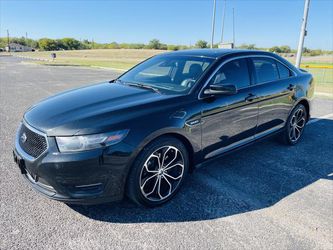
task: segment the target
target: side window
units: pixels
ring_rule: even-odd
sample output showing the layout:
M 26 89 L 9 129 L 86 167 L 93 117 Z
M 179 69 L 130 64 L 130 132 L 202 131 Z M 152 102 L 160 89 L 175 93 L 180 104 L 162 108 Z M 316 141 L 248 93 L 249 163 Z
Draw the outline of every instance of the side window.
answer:
M 227 85 L 232 84 L 237 86 L 237 88 L 241 88 L 246 87 L 250 85 L 250 80 L 248 67 L 246 59 L 237 59 L 232 61 L 231 61 L 222 66 L 210 81 L 209 85 L 213 84 L 218 85 Z
M 252 61 L 253 61 L 254 69 L 256 73 L 256 83 L 261 83 L 266 82 L 275 81 L 279 79 L 279 74 L 275 60 L 267 58 L 253 58 Z
M 290 78 L 288 77 L 292 76 L 292 72 L 286 67 L 280 63 L 278 62 L 275 63 L 277 64 L 280 77 L 280 79 Z

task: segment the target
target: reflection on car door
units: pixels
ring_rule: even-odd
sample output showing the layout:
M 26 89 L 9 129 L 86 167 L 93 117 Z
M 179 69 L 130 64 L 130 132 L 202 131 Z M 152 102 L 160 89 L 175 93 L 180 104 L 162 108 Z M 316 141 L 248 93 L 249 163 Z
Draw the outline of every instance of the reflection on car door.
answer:
M 247 59 L 243 58 L 225 63 L 212 77 L 208 85 L 213 84 L 217 84 L 236 85 L 238 89 L 238 93 L 234 95 L 216 95 L 212 97 L 206 97 L 202 99 L 202 142 L 203 156 L 206 158 L 212 157 L 248 141 L 254 139 L 255 132 L 257 124 L 258 112 L 258 104 L 255 95 L 255 88 L 250 86 L 251 82 Z
M 256 133 L 256 137 L 260 137 L 279 129 L 283 127 L 288 117 L 291 108 L 294 102 L 294 86 L 295 86 L 293 74 L 288 68 L 274 59 L 266 57 L 255 57 L 250 59 L 252 63 L 250 65 L 254 72 L 255 84 L 257 85 L 256 89 L 256 93 L 259 99 L 259 108 L 258 125 Z

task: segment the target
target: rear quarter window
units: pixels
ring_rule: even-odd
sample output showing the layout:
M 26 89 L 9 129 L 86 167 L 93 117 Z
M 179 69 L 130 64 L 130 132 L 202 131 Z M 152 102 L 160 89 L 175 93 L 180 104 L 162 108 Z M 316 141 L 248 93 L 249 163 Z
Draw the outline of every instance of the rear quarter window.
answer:
M 280 78 L 281 79 L 289 78 L 289 77 L 293 76 L 292 72 L 285 66 L 282 64 L 278 62 L 276 62 L 277 64 L 278 69 Z
M 252 60 L 254 67 L 254 68 L 256 75 L 256 83 L 270 82 L 273 81 L 279 80 L 279 74 L 276 62 L 275 60 L 268 58 L 253 58 Z

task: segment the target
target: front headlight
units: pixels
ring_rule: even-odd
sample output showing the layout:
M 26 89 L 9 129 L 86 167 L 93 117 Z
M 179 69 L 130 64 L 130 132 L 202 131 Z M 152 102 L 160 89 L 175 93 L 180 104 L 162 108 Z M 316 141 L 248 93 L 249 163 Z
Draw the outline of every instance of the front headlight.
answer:
M 116 144 L 123 140 L 128 134 L 129 130 L 122 130 L 109 133 L 98 134 L 78 136 L 56 137 L 57 144 L 60 152 L 69 152 L 82 151 L 99 148 Z

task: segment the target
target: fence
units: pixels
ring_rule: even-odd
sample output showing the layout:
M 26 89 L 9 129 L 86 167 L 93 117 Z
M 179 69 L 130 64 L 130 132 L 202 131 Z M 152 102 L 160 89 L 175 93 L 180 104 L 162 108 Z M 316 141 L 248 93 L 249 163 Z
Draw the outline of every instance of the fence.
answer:
M 316 95 L 326 96 L 331 97 L 333 97 L 333 66 L 331 65 L 301 65 L 301 67 L 313 75 L 316 85 L 315 91 Z

